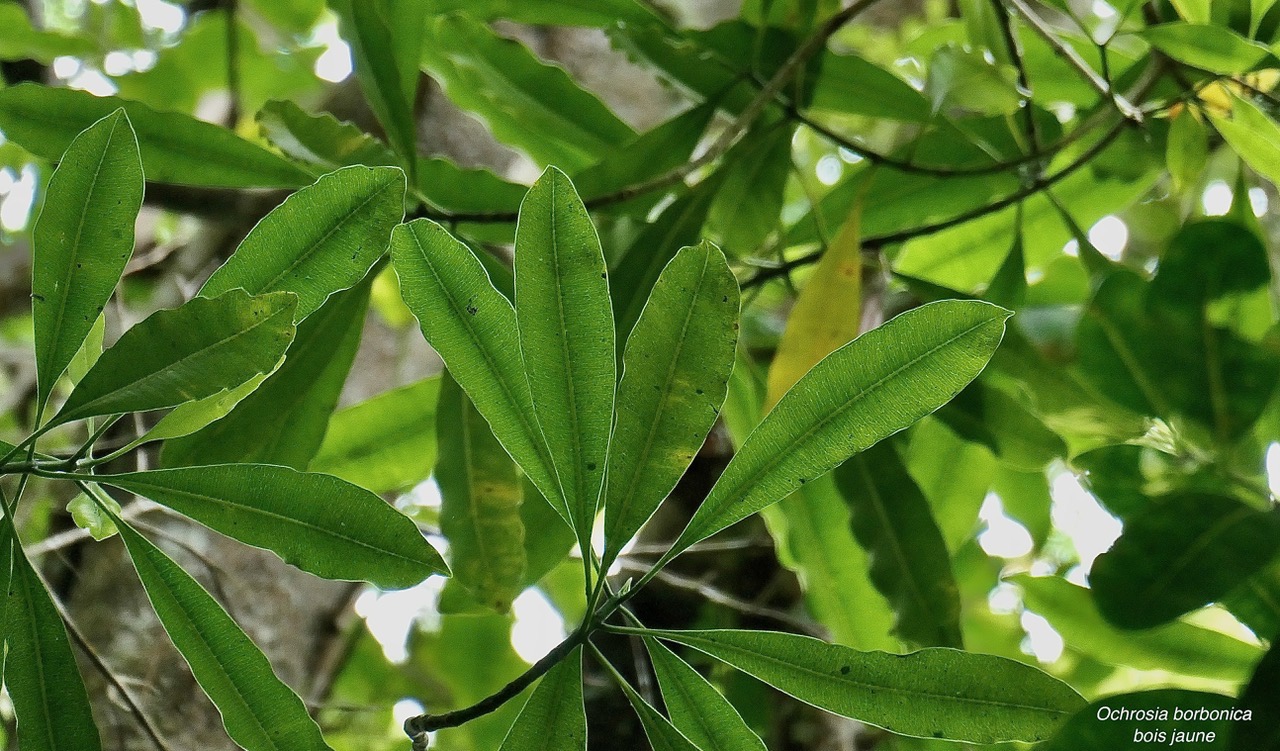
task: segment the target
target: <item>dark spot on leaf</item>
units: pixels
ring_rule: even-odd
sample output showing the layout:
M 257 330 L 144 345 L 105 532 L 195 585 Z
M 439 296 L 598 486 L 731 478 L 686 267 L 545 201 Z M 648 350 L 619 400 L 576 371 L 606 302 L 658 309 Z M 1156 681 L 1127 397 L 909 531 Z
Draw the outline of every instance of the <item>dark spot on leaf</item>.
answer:
M 595 470 L 597 465 L 593 462 L 588 462 L 587 467 L 588 471 L 593 471 Z
M 697 395 L 701 395 L 704 394 L 704 390 L 699 388 L 700 389 L 696 389 L 696 393 Z
M 728 299 L 727 295 L 722 297 L 722 302 L 728 302 L 729 297 Z
M 851 671 L 851 666 L 845 665 L 840 668 L 841 675 L 848 675 Z
M 466 306 L 466 309 L 469 314 L 474 316 L 478 312 L 478 308 L 470 304 Z

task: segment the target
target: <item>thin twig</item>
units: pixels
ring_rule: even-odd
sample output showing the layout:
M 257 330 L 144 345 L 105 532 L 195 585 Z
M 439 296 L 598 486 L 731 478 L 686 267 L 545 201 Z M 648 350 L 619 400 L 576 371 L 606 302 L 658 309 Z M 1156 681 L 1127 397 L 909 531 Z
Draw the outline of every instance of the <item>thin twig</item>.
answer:
M 945 220 L 882 235 L 864 238 L 863 245 L 869 250 L 937 233 L 1000 211 L 1056 184 L 1087 165 L 1115 141 L 1127 127 L 1133 125 L 1132 121 L 1120 119 L 1099 140 L 1078 157 L 1055 173 L 1038 178 L 1017 191 L 991 203 L 980 206 Z M 821 251 L 814 251 L 780 264 L 760 270 L 740 284 L 744 290 L 756 287 L 771 279 L 787 274 L 793 269 L 816 262 L 821 255 Z M 1144 97 L 1154 85 L 1163 69 L 1162 65 L 1155 65 L 1148 71 L 1143 80 L 1135 88 L 1137 99 Z
M 1039 137 L 1032 100 L 1032 92 L 1027 69 L 1013 26 L 1013 18 L 1002 0 L 991 0 L 992 8 L 998 16 L 999 24 L 1006 48 L 1017 73 L 1022 102 L 1022 114 L 1024 121 L 1024 129 L 1028 138 L 1027 151 L 1032 154 L 1039 153 Z
M 584 203 L 589 210 L 625 202 L 633 198 L 670 187 L 682 182 L 689 176 L 723 156 L 800 72 L 810 59 L 824 48 L 829 38 L 857 16 L 882 0 L 859 0 L 832 16 L 793 53 L 732 122 L 702 155 L 658 176 L 632 185 L 611 193 L 586 199 Z M 490 222 L 514 222 L 518 217 L 518 212 L 444 212 L 429 208 L 422 208 L 413 213 L 413 217 L 424 217 L 445 222 L 469 223 Z
M 58 612 L 71 638 L 94 666 L 120 695 L 127 711 L 131 715 L 147 737 L 161 751 L 172 751 L 122 681 L 113 671 L 80 630 L 59 598 L 52 595 L 53 591 L 38 569 L 32 567 L 41 583 L 50 592 L 50 599 Z
M 1126 98 L 1117 92 L 1071 47 L 1058 38 L 1044 20 L 1023 0 L 1007 0 L 1023 17 L 1031 28 L 1047 42 L 1057 55 L 1078 71 L 1083 79 L 1104 97 L 1110 101 L 1124 118 L 1138 124 L 1142 123 L 1144 119 L 1143 113 Z

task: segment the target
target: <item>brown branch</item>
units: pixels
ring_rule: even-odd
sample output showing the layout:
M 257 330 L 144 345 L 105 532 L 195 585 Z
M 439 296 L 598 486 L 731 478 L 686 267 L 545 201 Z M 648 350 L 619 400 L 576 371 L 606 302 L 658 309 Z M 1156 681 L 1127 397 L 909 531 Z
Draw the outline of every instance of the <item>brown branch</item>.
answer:
M 717 160 L 729 150 L 737 140 L 777 98 L 815 55 L 823 49 L 830 38 L 854 18 L 882 0 L 859 0 L 832 16 L 797 48 L 734 120 L 702 155 L 661 175 L 608 194 L 587 199 L 583 202 L 589 210 L 624 202 L 641 195 L 667 188 L 682 182 L 693 173 Z M 498 223 L 515 221 L 518 217 L 517 212 L 478 212 L 456 213 L 424 208 L 417 211 L 412 215 L 449 223 L 488 222 Z

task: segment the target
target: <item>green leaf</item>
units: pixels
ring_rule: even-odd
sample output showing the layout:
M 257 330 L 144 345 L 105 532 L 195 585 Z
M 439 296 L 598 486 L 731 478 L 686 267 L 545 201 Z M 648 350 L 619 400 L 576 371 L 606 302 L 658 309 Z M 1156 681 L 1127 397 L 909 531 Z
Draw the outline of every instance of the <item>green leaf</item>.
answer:
M 606 266 L 597 233 L 570 180 L 553 166 L 534 184 L 521 207 L 515 243 L 515 311 L 520 347 L 536 418 L 547 445 L 571 523 L 586 550 L 602 489 L 613 416 L 616 378 L 615 335 Z
M 145 175 L 150 181 L 209 187 L 266 187 L 293 188 L 309 183 L 310 175 L 285 159 L 253 143 L 240 138 L 231 131 L 177 112 L 160 112 L 140 103 L 114 97 L 99 97 L 84 91 L 23 83 L 0 90 L 0 128 L 8 138 L 39 157 L 57 161 L 78 133 L 102 118 L 123 107 L 136 133 Z
M 1197 24 L 1181 22 L 1174 22 L 1147 27 L 1139 34 L 1156 48 L 1174 59 L 1200 69 L 1223 75 L 1238 75 L 1252 70 L 1269 57 L 1270 51 L 1266 46 L 1247 39 L 1226 27 L 1214 24 Z
M 809 107 L 814 110 L 921 123 L 931 120 L 931 104 L 922 94 L 898 76 L 854 54 L 837 54 L 829 51 L 817 58 L 820 68 L 810 96 Z
M 788 391 L 743 444 L 663 561 L 669 560 L 693 544 L 783 498 L 808 481 L 821 476 L 848 457 L 905 428 L 951 399 L 981 371 L 999 344 L 1009 312 L 996 306 L 974 301 L 940 301 L 906 313 L 850 342 L 821 361 Z
M 286 353 L 284 362 L 252 393 L 236 404 L 225 416 L 184 437 L 166 442 L 161 463 L 170 467 L 245 462 L 283 465 L 304 471 L 321 446 L 330 417 L 336 407 L 360 343 L 369 296 L 369 283 L 363 283 L 333 295 L 313 314 L 297 326 L 297 332 Z
M 492 285 L 484 268 L 472 251 L 435 223 L 422 219 L 395 228 L 392 238 L 392 257 L 405 303 L 419 321 L 424 337 L 440 354 L 452 374 L 493 429 L 494 435 L 566 521 L 572 518 L 560 492 L 547 447 L 534 420 L 532 400 L 520 352 L 515 313 L 510 302 Z
M 470 17 L 483 21 L 506 19 L 525 24 L 556 26 L 610 26 L 620 21 L 644 21 L 653 19 L 653 15 L 640 4 L 632 0 L 427 0 L 426 4 L 433 15 L 463 11 Z
M 1047 619 L 1073 650 L 1106 664 L 1122 665 L 1144 670 L 1159 670 L 1238 683 L 1246 677 L 1258 659 L 1260 648 L 1222 633 L 1181 621 L 1175 621 L 1138 632 L 1118 629 L 1101 617 L 1089 591 L 1058 577 L 1037 577 L 1018 575 L 1008 578 L 1009 582 L 1018 585 L 1027 608 Z
M 764 631 L 662 631 L 642 630 L 643 634 L 690 646 L 735 667 L 810 705 L 903 735 L 984 743 L 1043 740 L 1085 701 L 1069 686 L 1033 667 L 1005 658 L 935 647 L 904 655 L 859 651 L 804 636 Z
M 589 198 L 608 195 L 659 176 L 679 167 L 690 159 L 715 112 L 714 106 L 705 104 L 693 108 L 649 130 L 607 156 L 595 165 L 573 175 L 573 183 L 580 194 Z M 629 207 L 634 206 L 637 214 L 646 214 L 663 196 L 663 191 L 652 191 L 623 204 Z
M 112 537 L 117 533 L 117 529 L 111 516 L 102 510 L 96 501 L 81 491 L 67 505 L 67 510 L 76 526 L 88 532 L 95 541 L 99 541 Z M 120 513 L 120 507 L 112 500 L 112 513 L 116 514 Z
M 725 247 L 731 254 L 739 256 L 755 251 L 779 224 L 786 184 L 792 169 L 791 150 L 792 132 L 790 128 L 769 124 L 763 132 L 751 132 L 724 157 L 726 161 L 724 183 L 712 206 L 711 218 L 722 237 Z
M 634 327 L 662 270 L 681 248 L 697 244 L 701 238 L 702 228 L 706 221 L 719 179 L 713 175 L 701 183 L 689 193 L 675 200 L 652 222 L 646 225 L 610 273 L 610 284 L 618 342 L 623 344 Z
M 290 100 L 271 100 L 257 114 L 256 118 L 266 137 L 287 155 L 322 172 L 327 172 L 351 165 L 392 166 L 398 163 L 397 156 L 378 140 L 351 123 L 338 120 L 330 113 L 310 114 Z
M 522 589 L 527 560 L 524 544 L 526 533 L 520 514 L 523 496 L 518 468 L 494 437 L 491 430 L 456 383 L 446 375 L 441 390 L 437 421 L 439 458 L 435 473 L 442 497 L 440 528 L 449 542 L 450 558 L 456 581 L 465 586 L 480 603 L 498 612 L 507 612 L 512 602 Z
M 605 503 L 605 552 L 602 565 L 606 569 L 619 549 L 635 534 L 675 486 L 702 445 L 717 418 L 728 387 L 737 342 L 739 287 L 722 253 L 708 242 L 693 248 L 682 249 L 664 270 L 627 341 L 616 405 L 617 418 L 609 454 Z
M 335 413 L 330 420 L 322 443 L 310 466 L 312 471 L 334 475 L 376 493 L 388 493 L 406 490 L 429 476 L 437 460 L 436 423 L 437 403 L 440 391 L 440 378 L 429 378 L 384 393 Z
M 1252 712 L 1252 720 L 1235 723 L 1229 748 L 1233 751 L 1273 751 L 1280 747 L 1280 649 L 1273 640 L 1272 646 L 1258 664 L 1252 677 L 1241 693 L 1236 706 Z
M 1207 108 L 1206 113 L 1228 145 L 1252 168 L 1275 184 L 1280 184 L 1280 126 L 1250 101 L 1232 95 L 1231 102 L 1232 119 L 1228 119 Z
M 52 64 L 55 58 L 62 56 L 89 57 L 99 51 L 90 39 L 38 29 L 33 25 L 22 4 L 15 2 L 0 3 L 0 60 L 15 61 L 30 59 L 48 65 Z
M 579 646 L 542 677 L 503 741 L 499 751 L 570 751 L 574 749 L 585 750 L 587 746 L 587 726 L 583 696 L 582 651 Z
M 810 481 L 775 505 L 762 510 L 762 516 L 775 543 L 779 560 L 785 567 L 795 572 L 802 583 L 807 608 L 815 620 L 830 630 L 833 641 L 861 649 L 899 650 L 900 642 L 891 635 L 894 618 L 892 608 L 869 579 L 870 558 L 853 536 L 850 523 L 850 512 L 831 475 L 827 474 Z
M 368 582 L 387 589 L 404 588 L 418 583 L 433 573 L 447 574 L 448 568 L 411 521 L 370 492 L 334 477 L 269 465 L 235 464 L 92 476 L 93 480 L 154 500 L 219 532 L 253 546 L 271 550 L 292 565 L 323 578 Z
M 339 17 L 344 39 L 350 44 L 356 75 L 371 107 L 388 134 L 389 141 L 401 156 L 411 161 L 416 156 L 417 128 L 413 109 L 418 79 L 417 62 L 423 42 L 423 30 L 426 19 L 425 8 L 419 3 L 406 0 L 330 0 L 329 5 Z
M 934 112 L 944 112 L 952 107 L 986 115 L 1008 115 L 1016 112 L 1021 105 L 1021 98 L 1007 67 L 990 62 L 979 52 L 952 46 L 937 50 L 929 62 L 929 73 L 924 93 L 929 99 Z
M 125 332 L 78 384 L 52 423 L 59 424 L 86 417 L 159 409 L 211 396 L 273 369 L 293 339 L 295 296 L 286 292 L 253 297 L 238 289 L 213 299 L 196 298 L 175 309 L 159 311 Z
M 1064 724 L 1050 741 L 1037 747 L 1037 751 L 1112 751 L 1145 746 L 1170 745 L 1176 748 L 1197 749 L 1222 748 L 1230 722 L 1181 721 L 1173 719 L 1174 709 L 1193 710 L 1203 708 L 1210 710 L 1230 710 L 1234 703 L 1228 696 L 1178 689 L 1158 689 L 1109 696 L 1096 700 L 1078 712 Z M 1215 743 L 1185 742 L 1170 743 L 1174 732 L 1188 733 L 1205 731 L 1215 733 Z M 1123 719 L 1115 710 L 1154 711 L 1164 710 L 1169 715 L 1166 720 L 1143 720 Z M 1164 732 L 1164 738 L 1138 743 L 1138 733 L 1147 733 Z M 1247 746 L 1252 750 L 1262 751 L 1263 746 Z
M 1196 187 L 1204 174 L 1209 154 L 1208 131 L 1204 124 L 1187 110 L 1180 113 L 1171 119 L 1166 148 L 1166 162 L 1176 188 L 1186 190 Z
M 7 515 L 1 522 L 5 544 L 11 549 L 12 570 L 6 572 L 8 584 L 5 608 L 5 633 L 8 655 L 4 665 L 4 680 L 16 714 L 18 741 L 25 751 L 101 751 L 101 745 L 91 712 L 88 697 L 57 607 L 21 548 L 10 519 Z
M 240 385 L 198 400 L 181 404 L 171 410 L 148 431 L 130 443 L 132 448 L 147 443 L 191 435 L 229 414 L 238 404 L 255 392 L 258 388 L 277 369 L 257 375 Z
M 247 0 L 250 6 L 272 24 L 285 30 L 300 34 L 310 31 L 322 15 L 325 7 L 324 0 Z
M 763 742 L 747 725 L 734 707 L 699 673 L 656 639 L 645 638 L 645 644 L 662 691 L 663 702 L 671 719 L 671 724 L 702 751 L 766 751 Z
M 233 254 L 206 282 L 199 295 L 212 298 L 239 287 L 253 294 L 286 291 L 299 295 L 295 320 L 301 321 L 319 308 L 332 293 L 355 286 L 384 253 L 392 230 L 403 219 L 405 186 L 403 173 L 395 168 L 348 167 L 322 177 L 316 183 L 293 194 L 258 223 Z
M 79 350 L 111 296 L 133 250 L 134 224 L 142 202 L 143 178 L 136 137 L 123 110 L 117 110 L 75 137 L 50 179 L 44 206 L 33 230 L 32 291 L 37 383 L 37 409 L 44 408 L 54 385 Z
M 937 417 L 958 434 L 971 441 L 980 443 L 992 449 L 1006 466 L 1025 471 L 1041 470 L 1055 459 L 1066 456 L 1067 448 L 1062 438 L 1047 428 L 1041 420 L 1019 401 L 1002 390 L 985 384 L 980 381 L 970 385 L 950 403 L 938 411 Z
M 116 522 L 131 559 L 155 611 L 170 638 L 189 665 L 197 682 L 217 707 L 229 736 L 247 751 L 315 751 L 329 748 L 300 698 L 275 675 L 268 660 L 225 611 L 191 576 L 142 536 L 117 518 Z
M 615 681 L 623 691 L 636 714 L 640 720 L 646 736 L 653 751 L 701 751 L 665 717 L 647 702 L 610 666 Z
M 852 513 L 852 528 L 855 536 L 870 555 L 870 579 L 893 606 L 896 615 L 895 630 L 903 639 L 924 646 L 962 647 L 960 624 L 960 603 L 956 581 L 951 569 L 951 558 L 926 498 L 908 472 L 892 443 L 885 441 L 848 460 L 834 471 L 835 481 Z
M 449 14 L 429 21 L 422 50 L 424 68 L 435 77 L 455 104 L 482 117 L 500 142 L 522 149 L 537 161 L 575 172 L 594 164 L 616 148 L 635 139 L 635 133 L 594 96 L 580 88 L 563 69 L 542 62 L 519 42 L 501 37 L 485 25 L 460 14 Z
M 1107 620 L 1123 629 L 1140 629 L 1158 625 L 1218 599 L 1270 561 L 1280 550 L 1280 513 L 1255 510 L 1227 496 L 1187 492 L 1164 497 L 1130 518 L 1115 545 L 1095 561 L 1089 579 L 1098 609 Z

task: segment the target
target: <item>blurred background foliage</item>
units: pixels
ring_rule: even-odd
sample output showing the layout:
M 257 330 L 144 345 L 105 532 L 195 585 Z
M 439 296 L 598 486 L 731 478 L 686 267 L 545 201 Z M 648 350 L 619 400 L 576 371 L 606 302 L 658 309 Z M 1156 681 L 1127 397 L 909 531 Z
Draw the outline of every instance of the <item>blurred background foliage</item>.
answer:
M 942 643 L 1038 663 L 1090 698 L 1162 686 L 1237 694 L 1280 626 L 1280 562 L 1247 569 L 1228 588 L 1213 580 L 1214 551 L 1249 542 L 1213 531 L 1218 508 L 1270 511 L 1280 482 L 1280 339 L 1276 327 L 1280 132 L 1276 46 L 1280 5 L 1265 1 L 971 0 L 882 3 L 842 28 L 736 132 L 737 119 L 839 5 L 831 0 L 521 0 L 382 0 L 382 28 L 361 30 L 350 3 L 318 0 L 6 0 L 0 3 L 0 65 L 7 87 L 44 85 L 115 97 L 221 124 L 316 175 L 346 164 L 410 164 L 414 214 L 445 222 L 483 254 L 500 288 L 523 188 L 549 163 L 567 171 L 593 210 L 610 264 L 619 331 L 628 331 L 659 269 L 679 247 L 707 237 L 726 249 L 744 289 L 742 347 L 723 420 L 664 510 L 615 565 L 623 579 L 659 554 L 761 411 L 821 353 L 905 309 L 938 298 L 979 296 L 1017 310 L 1005 342 L 984 377 L 936 415 L 710 542 L 657 579 L 635 605 L 655 627 L 747 626 L 816 633 L 859 648 L 896 651 Z M 585 608 L 568 533 L 544 504 L 524 503 L 517 523 L 527 576 L 494 603 L 455 580 L 392 593 L 327 584 L 315 592 L 213 536 L 152 511 L 172 553 L 194 564 L 312 706 L 335 749 L 399 748 L 403 716 L 467 705 L 501 687 L 560 639 Z M 448 483 L 433 476 L 458 420 L 436 420 L 439 370 L 385 270 L 359 291 L 370 300 L 314 336 L 318 352 L 298 377 L 204 431 L 138 461 L 180 463 L 184 451 L 334 472 L 392 499 L 447 545 L 466 536 L 450 531 Z M 19 525 L 96 647 L 191 749 L 229 747 L 210 706 L 182 691 L 184 666 L 171 652 L 148 644 L 137 592 L 119 578 L 120 554 L 85 552 L 74 502 L 34 483 Z M 285 191 L 179 180 L 149 183 L 133 262 L 105 320 L 107 341 L 144 315 L 188 298 Z M 12 440 L 32 418 L 29 232 L 74 105 L 53 99 L 37 127 L 0 89 L 0 269 L 0 434 Z M 784 701 L 755 681 L 719 668 L 710 674 L 772 748 L 939 750 L 956 744 L 894 737 Z M 1169 571 L 1196 606 L 1152 622 L 1132 623 L 1134 560 Z M 644 747 L 638 727 L 604 677 L 587 678 L 594 748 Z M 437 736 L 434 747 L 462 751 L 497 748 L 516 706 Z M 103 681 L 92 681 L 108 746 L 148 748 Z M 896 599 L 914 582 L 940 588 L 951 612 L 924 616 Z M 1127 530 L 1125 547 L 1095 573 L 1094 563 Z M 654 683 L 639 666 L 639 688 L 651 696 Z M 266 414 L 280 434 L 255 434 Z M 145 426 L 124 426 L 122 445 Z

